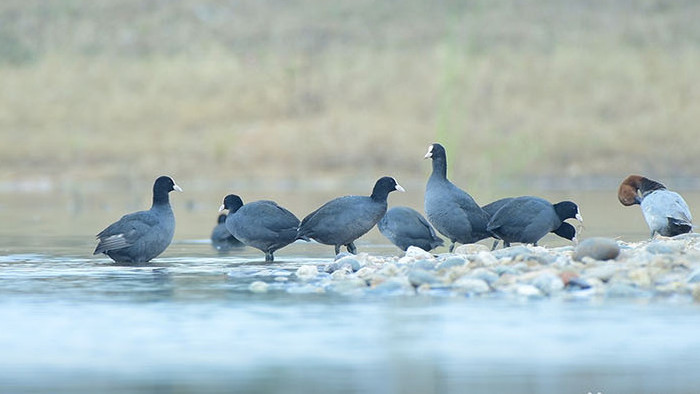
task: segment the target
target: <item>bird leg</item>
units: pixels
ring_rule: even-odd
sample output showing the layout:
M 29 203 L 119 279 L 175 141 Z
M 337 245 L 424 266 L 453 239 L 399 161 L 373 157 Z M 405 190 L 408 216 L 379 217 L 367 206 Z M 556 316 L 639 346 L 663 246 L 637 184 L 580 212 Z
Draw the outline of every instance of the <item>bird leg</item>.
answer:
M 266 262 L 270 262 L 274 261 L 274 257 L 272 252 L 266 252 L 265 255 L 265 260 Z
M 340 249 L 341 245 L 335 245 L 335 254 L 336 256 L 340 253 Z
M 345 245 L 349 253 L 354 254 L 356 254 L 357 250 L 356 247 L 353 242 L 348 243 L 350 244 Z
M 497 239 L 495 240 L 494 240 L 491 250 L 492 251 L 494 251 L 497 247 L 499 243 L 499 240 Z

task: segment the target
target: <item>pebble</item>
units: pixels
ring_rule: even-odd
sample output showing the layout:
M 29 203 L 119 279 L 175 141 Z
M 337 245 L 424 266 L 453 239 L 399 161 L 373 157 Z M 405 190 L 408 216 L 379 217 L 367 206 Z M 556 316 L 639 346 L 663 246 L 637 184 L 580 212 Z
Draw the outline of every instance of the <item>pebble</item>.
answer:
M 429 270 L 434 270 L 436 269 L 436 265 L 435 261 L 427 260 L 418 260 L 414 262 L 413 261 L 412 268 L 416 269 Z
M 549 271 L 540 274 L 535 277 L 530 283 L 537 288 L 545 294 L 550 295 L 557 292 L 562 290 L 564 287 L 564 283 L 559 275 Z
M 434 274 L 425 270 L 419 269 L 412 269 L 408 274 L 408 280 L 413 286 L 417 287 L 426 284 L 430 285 L 439 283 L 440 281 L 436 278 Z
M 486 281 L 472 277 L 464 276 L 453 283 L 452 286 L 453 289 L 462 293 L 475 294 L 480 294 L 487 293 L 491 291 L 491 289 L 489 285 Z
M 582 261 L 585 256 L 595 260 L 609 260 L 616 259 L 620 253 L 620 248 L 617 242 L 613 239 L 601 237 L 594 237 L 583 240 L 575 249 L 573 259 L 577 261 Z
M 415 260 L 417 260 L 424 259 L 422 260 L 434 259 L 434 257 L 430 252 L 426 252 L 426 251 L 418 247 L 414 246 L 409 246 L 405 253 L 404 257 L 411 258 Z
M 480 244 L 464 244 L 459 246 L 454 249 L 454 254 L 461 255 L 465 255 L 476 254 L 480 252 L 490 252 L 490 250 L 487 246 Z
M 265 282 L 261 281 L 253 281 L 248 287 L 249 291 L 253 292 L 254 293 L 266 293 L 268 290 L 269 285 Z
M 464 266 L 467 262 L 464 258 L 460 257 L 450 257 L 438 264 L 436 267 L 437 270 L 452 269 L 450 268 L 460 267 Z
M 318 274 L 318 268 L 314 265 L 301 265 L 296 271 L 296 275 L 300 280 L 307 281 L 314 279 Z

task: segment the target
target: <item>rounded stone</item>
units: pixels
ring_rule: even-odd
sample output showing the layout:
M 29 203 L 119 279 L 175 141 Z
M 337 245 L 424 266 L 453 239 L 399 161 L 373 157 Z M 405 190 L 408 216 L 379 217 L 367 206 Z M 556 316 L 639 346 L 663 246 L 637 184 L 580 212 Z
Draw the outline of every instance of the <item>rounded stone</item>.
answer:
M 420 286 L 424 284 L 429 284 L 427 285 L 439 283 L 439 280 L 430 272 L 420 269 L 412 269 L 408 274 L 408 280 L 412 285 L 416 287 Z
M 433 259 L 434 257 L 432 254 L 418 247 L 414 246 L 409 246 L 405 253 L 405 257 L 412 258 L 416 260 L 424 260 Z
M 416 260 L 412 265 L 413 269 L 431 270 L 435 270 L 436 266 L 435 262 L 430 260 Z
M 254 293 L 266 293 L 268 290 L 269 285 L 265 282 L 261 281 L 253 281 L 248 287 L 249 291 L 253 292 Z
M 601 237 L 594 237 L 583 240 L 576 248 L 573 257 L 574 260 L 578 261 L 582 261 L 585 256 L 596 260 L 609 260 L 616 259 L 620 253 L 620 248 L 617 242 L 613 239 Z
M 488 293 L 492 290 L 489 285 L 486 281 L 468 276 L 464 276 L 456 281 L 452 284 L 453 289 L 463 293 L 478 294 Z
M 310 280 L 315 278 L 318 274 L 318 270 L 316 266 L 314 265 L 302 265 L 297 269 L 296 274 L 297 277 L 302 280 Z
M 455 256 L 449 258 L 437 265 L 438 270 L 464 266 L 466 264 L 466 260 L 461 257 Z
M 464 255 L 473 254 L 481 252 L 488 252 L 490 251 L 488 247 L 484 245 L 480 244 L 464 244 L 455 248 L 453 252 L 455 254 L 459 254 Z

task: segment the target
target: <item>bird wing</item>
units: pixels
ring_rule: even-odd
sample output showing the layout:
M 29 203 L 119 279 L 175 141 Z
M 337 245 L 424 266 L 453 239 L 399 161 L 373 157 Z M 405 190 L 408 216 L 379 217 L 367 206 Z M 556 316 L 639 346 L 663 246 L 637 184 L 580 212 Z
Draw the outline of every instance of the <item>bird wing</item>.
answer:
M 138 238 L 149 231 L 158 223 L 157 219 L 147 211 L 141 211 L 125 215 L 116 222 L 112 224 L 99 233 L 96 237 L 99 241 L 94 253 L 97 254 L 107 251 L 121 249 L 133 245 Z

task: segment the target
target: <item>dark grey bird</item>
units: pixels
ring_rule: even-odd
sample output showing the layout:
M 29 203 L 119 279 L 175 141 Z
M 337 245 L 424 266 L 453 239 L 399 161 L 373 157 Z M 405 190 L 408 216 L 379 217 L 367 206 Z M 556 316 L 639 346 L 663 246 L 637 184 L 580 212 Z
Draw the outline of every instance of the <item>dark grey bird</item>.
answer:
M 226 252 L 232 249 L 245 246 L 242 242 L 235 238 L 227 229 L 225 223 L 227 216 L 226 214 L 220 214 L 217 220 L 217 224 L 212 231 L 210 238 L 213 247 L 220 252 Z
M 489 216 L 474 200 L 470 195 L 456 186 L 447 179 L 447 162 L 445 148 L 436 142 L 429 147 L 425 159 L 432 158 L 432 172 L 426 185 L 425 202 L 425 211 L 428 219 L 437 231 L 449 238 L 452 243 L 448 250 L 452 252 L 457 242 L 464 243 L 473 243 L 492 236 L 485 228 L 489 220 Z
M 147 262 L 159 255 L 170 245 L 174 234 L 175 226 L 175 218 L 169 200 L 169 193 L 174 190 L 183 191 L 169 176 L 161 176 L 154 182 L 152 206 L 149 210 L 127 214 L 97 234 L 98 244 L 93 254 L 104 253 L 116 262 L 131 263 L 140 263 Z
M 270 200 L 262 200 L 244 204 L 239 196 L 231 194 L 225 197 L 220 210 L 229 209 L 225 224 L 228 230 L 234 237 L 249 246 L 259 249 L 265 253 L 265 261 L 270 262 L 274 261 L 273 252 L 295 241 L 299 220 L 293 213 Z
M 625 206 L 639 204 L 646 222 L 651 232 L 651 239 L 657 233 L 663 236 L 673 236 L 691 232 L 693 228 L 691 212 L 686 202 L 678 193 L 668 190 L 663 184 L 639 175 L 629 175 L 621 184 L 618 191 L 618 199 Z
M 508 198 L 503 198 L 495 201 L 483 206 L 482 209 L 491 217 L 502 207 L 513 199 L 512 197 L 506 197 Z M 493 243 L 491 250 L 495 250 L 497 247 L 500 241 L 497 237 Z
M 524 196 L 513 198 L 499 209 L 491 218 L 486 229 L 491 232 L 495 238 L 502 239 L 506 248 L 513 242 L 528 243 L 536 245 L 538 241 L 548 233 L 552 232 L 567 239 L 574 240 L 575 236 L 575 229 L 569 223 L 564 223 L 565 219 L 574 218 L 583 223 L 583 219 L 576 204 L 570 201 L 565 201 L 554 204 L 539 197 Z
M 320 243 L 328 245 L 334 245 L 336 256 L 340 251 L 340 247 L 345 246 L 350 253 L 355 254 L 356 250 L 354 241 L 369 231 L 385 215 L 387 208 L 387 198 L 389 193 L 395 190 L 406 191 L 391 177 L 382 177 L 375 184 L 371 196 L 347 196 L 336 198 L 326 203 L 305 217 L 302 221 L 297 234 L 297 239 L 302 239 L 308 241 L 312 239 Z
M 415 246 L 427 251 L 429 251 L 444 244 L 443 240 L 437 236 L 435 231 L 425 218 L 418 212 L 411 208 L 403 206 L 397 206 L 389 209 L 383 217 L 377 224 L 379 231 L 396 246 L 405 251 L 411 246 Z

